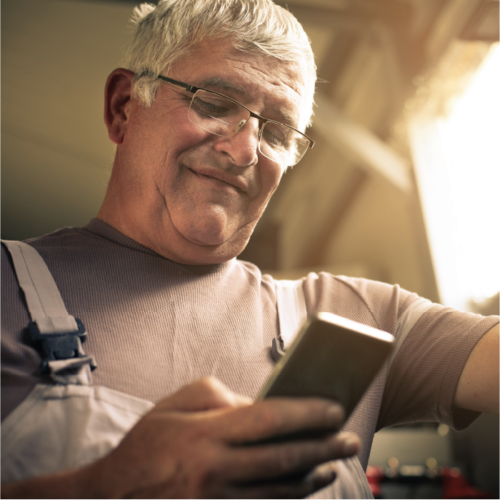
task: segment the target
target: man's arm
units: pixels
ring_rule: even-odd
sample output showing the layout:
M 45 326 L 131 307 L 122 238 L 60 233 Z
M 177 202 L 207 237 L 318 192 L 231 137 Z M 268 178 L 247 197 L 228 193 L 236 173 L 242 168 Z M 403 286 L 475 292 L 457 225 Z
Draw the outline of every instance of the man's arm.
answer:
M 336 432 L 342 426 L 343 412 L 339 405 L 320 399 L 271 399 L 253 404 L 247 399 L 233 393 L 219 382 L 210 378 L 190 385 L 162 401 L 138 422 L 115 450 L 100 460 L 84 468 L 2 485 L 2 498 L 13 498 L 255 498 L 304 497 L 325 486 L 335 479 L 334 467 L 324 462 L 353 455 L 359 450 L 359 438 L 353 434 Z M 306 429 L 321 429 L 330 434 L 322 438 L 306 441 L 267 445 L 240 446 L 249 441 L 254 441 Z
M 472 351 L 467 361 L 460 378 L 455 395 L 454 401 L 454 405 L 459 408 L 483 412 L 499 413 L 499 325 L 497 325 L 487 332 L 476 345 Z

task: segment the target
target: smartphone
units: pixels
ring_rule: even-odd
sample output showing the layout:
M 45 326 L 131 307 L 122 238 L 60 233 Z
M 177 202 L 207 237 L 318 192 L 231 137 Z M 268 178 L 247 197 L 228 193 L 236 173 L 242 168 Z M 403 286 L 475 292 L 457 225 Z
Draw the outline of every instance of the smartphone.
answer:
M 388 333 L 330 313 L 321 312 L 308 318 L 286 353 L 277 364 L 270 378 L 258 396 L 257 400 L 273 397 L 320 397 L 334 400 L 344 407 L 346 421 L 392 351 L 393 336 Z

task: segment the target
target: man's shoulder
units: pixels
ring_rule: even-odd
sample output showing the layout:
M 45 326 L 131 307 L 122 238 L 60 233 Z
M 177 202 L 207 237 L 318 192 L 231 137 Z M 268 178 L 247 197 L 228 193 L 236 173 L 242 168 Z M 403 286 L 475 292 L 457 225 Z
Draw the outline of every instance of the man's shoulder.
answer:
M 95 268 L 105 268 L 115 262 L 117 267 L 124 259 L 126 253 L 127 263 L 133 258 L 129 254 L 137 253 L 129 250 L 125 245 L 121 245 L 117 242 L 93 230 L 90 224 L 83 227 L 65 227 L 44 235 L 27 239 L 22 242 L 35 249 L 47 266 L 54 277 L 70 273 L 76 280 Z M 11 256 L 6 245 L 2 245 L 2 272 L 15 275 Z
M 23 242 L 35 248 L 44 260 L 57 262 L 66 258 L 77 259 L 79 255 L 86 254 L 94 259 L 102 257 L 117 258 L 121 253 L 133 254 L 138 250 L 144 253 L 156 255 L 155 253 L 127 237 L 105 223 L 97 219 L 92 219 L 88 224 L 82 227 L 65 227 L 44 235 L 24 240 Z M 6 252 L 4 248 L 2 254 L 4 258 Z
M 28 238 L 23 240 L 16 240 L 2 239 L 2 243 L 12 241 L 19 241 L 32 247 L 39 251 L 44 248 L 61 246 L 66 238 L 75 234 L 78 228 L 70 227 L 64 227 L 50 233 L 35 237 Z M 8 245 L 2 244 L 2 260 L 8 257 L 9 253 L 7 246 Z
M 62 227 L 50 233 L 24 240 L 25 243 L 35 248 L 55 247 L 62 246 L 70 239 L 82 238 L 81 227 Z
M 38 236 L 27 238 L 28 239 L 18 240 L 31 246 L 36 249 L 40 249 L 52 247 L 61 247 L 73 241 L 79 240 L 82 241 L 86 240 L 92 234 L 83 227 L 77 227 L 69 226 L 67 227 L 60 228 L 52 232 Z M 3 246 L 5 251 L 5 247 L 3 244 Z M 5 239 L 1 241 L 7 240 Z

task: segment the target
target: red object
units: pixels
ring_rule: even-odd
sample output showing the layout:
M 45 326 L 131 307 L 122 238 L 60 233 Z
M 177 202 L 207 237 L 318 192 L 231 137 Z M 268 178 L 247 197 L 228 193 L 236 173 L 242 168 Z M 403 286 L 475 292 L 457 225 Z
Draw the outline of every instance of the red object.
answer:
M 442 486 L 443 484 L 442 495 L 442 499 L 482 499 L 495 498 L 492 494 L 484 490 L 475 487 L 469 484 L 465 478 L 462 475 L 459 469 L 453 468 L 443 468 L 442 475 Z
M 367 478 L 372 494 L 376 498 L 381 498 L 381 488 L 380 483 L 384 476 L 384 472 L 382 467 L 372 466 L 368 466 L 366 473 Z

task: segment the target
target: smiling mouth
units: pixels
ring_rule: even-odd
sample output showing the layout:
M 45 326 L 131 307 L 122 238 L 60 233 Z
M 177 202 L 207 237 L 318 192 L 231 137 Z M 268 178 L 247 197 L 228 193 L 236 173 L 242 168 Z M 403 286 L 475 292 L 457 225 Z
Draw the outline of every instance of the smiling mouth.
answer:
M 240 192 L 246 192 L 248 188 L 247 187 L 245 182 L 238 178 L 229 175 L 223 172 L 216 171 L 197 171 L 191 168 L 187 167 L 186 168 L 199 177 L 217 181 Z

